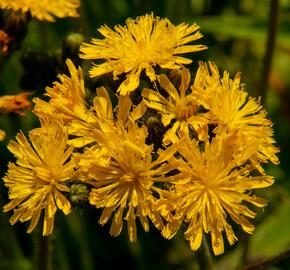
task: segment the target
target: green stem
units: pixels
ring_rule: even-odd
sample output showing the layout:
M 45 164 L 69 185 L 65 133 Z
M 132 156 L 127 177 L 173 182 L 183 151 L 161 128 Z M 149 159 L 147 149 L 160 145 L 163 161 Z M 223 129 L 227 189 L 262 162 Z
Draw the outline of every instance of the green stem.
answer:
M 47 237 L 42 235 L 42 231 L 40 227 L 38 227 L 34 235 L 35 236 L 34 247 L 35 252 L 34 259 L 34 269 L 37 270 L 51 270 L 53 269 L 52 264 L 52 241 L 51 236 Z
M 51 259 L 50 256 L 50 241 L 49 237 L 45 237 L 41 235 L 40 234 L 39 241 L 39 245 L 38 264 L 38 269 L 41 270 L 49 270 L 51 269 L 50 264 Z
M 203 238 L 201 246 L 196 252 L 196 256 L 200 270 L 212 270 L 212 259 L 210 253 L 209 247 L 207 241 L 205 237 L 205 235 L 203 235 Z
M 271 0 L 270 8 L 269 12 L 268 33 L 267 40 L 266 49 L 263 60 L 262 67 L 261 80 L 260 85 L 257 92 L 257 96 L 263 97 L 262 98 L 261 102 L 263 103 L 265 100 L 267 92 L 269 76 L 271 69 L 273 55 L 275 46 L 275 42 L 277 30 L 278 21 L 279 13 L 279 0 Z
M 242 245 L 243 251 L 242 249 L 241 264 L 239 265 L 243 265 L 248 262 L 249 256 L 249 252 L 250 242 L 250 238 L 248 234 L 244 233 L 243 238 L 243 247 Z
M 87 16 L 86 1 L 82 0 L 81 2 L 80 9 L 80 15 L 79 19 L 80 29 L 80 33 L 82 33 L 87 39 L 90 35 L 90 30 L 88 18 Z
M 238 269 L 241 270 L 262 270 L 274 265 L 290 257 L 290 248 L 285 251 L 279 254 L 278 255 L 265 260 L 250 264 L 245 266 L 241 268 Z
M 8 257 L 12 260 L 23 259 L 25 258 L 23 254 L 15 231 L 13 227 L 9 224 L 8 217 L 9 214 L 1 212 L 0 216 L 1 232 L 0 242 L 2 255 L 4 255 L 4 257 Z M 2 194 L 0 194 L 0 204 L 4 206 L 4 199 L 2 198 Z M 1 184 L 1 189 L 4 189 L 2 185 Z

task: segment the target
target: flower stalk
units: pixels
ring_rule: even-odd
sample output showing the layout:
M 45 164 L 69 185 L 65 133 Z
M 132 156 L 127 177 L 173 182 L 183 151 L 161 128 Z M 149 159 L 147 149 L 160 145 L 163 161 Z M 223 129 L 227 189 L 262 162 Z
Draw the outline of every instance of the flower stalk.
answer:
M 261 79 L 259 87 L 257 92 L 257 96 L 262 98 L 261 100 L 263 104 L 264 103 L 266 99 L 267 92 L 270 72 L 271 70 L 274 51 L 275 47 L 275 43 L 277 34 L 277 30 L 279 18 L 279 0 L 271 0 L 269 10 L 269 19 L 268 24 L 267 39 L 265 53 L 263 59 L 262 66 Z

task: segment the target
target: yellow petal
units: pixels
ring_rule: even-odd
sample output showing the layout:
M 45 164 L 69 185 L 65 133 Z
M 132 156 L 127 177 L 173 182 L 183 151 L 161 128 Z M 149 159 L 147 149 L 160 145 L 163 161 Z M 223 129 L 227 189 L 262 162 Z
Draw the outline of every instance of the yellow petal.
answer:
M 45 210 L 45 214 L 43 226 L 43 236 L 46 236 L 52 233 L 54 225 L 54 216 L 49 217 L 48 211 L 49 213 L 48 207 L 46 207 Z
M 175 102 L 179 102 L 180 101 L 180 97 L 179 94 L 176 89 L 173 85 L 169 80 L 168 77 L 163 74 L 162 74 L 158 76 L 158 80 L 163 89 L 165 89 L 167 92 L 172 98 Z
M 96 89 L 97 95 L 94 100 L 94 106 L 97 113 L 100 112 L 100 115 L 104 117 L 106 117 L 110 119 L 113 119 L 113 111 L 110 97 L 107 91 L 104 87 L 101 87 Z
M 128 95 L 128 94 L 136 89 L 139 85 L 140 70 L 139 72 L 139 69 L 136 73 L 130 72 L 132 73 L 128 74 L 126 79 L 119 87 L 117 91 L 118 91 L 120 95 L 124 95 L 124 96 Z
M 190 241 L 190 248 L 194 251 L 195 251 L 200 247 L 202 240 L 203 233 L 202 232 L 202 228 L 200 225 L 197 229 L 196 227 L 196 232 L 192 238 L 191 236 L 188 240 Z
M 110 207 L 107 207 L 103 209 L 101 216 L 99 220 L 100 225 L 105 225 L 103 224 L 107 223 L 111 216 L 113 212 L 114 208 L 114 206 Z
M 141 118 L 145 113 L 147 109 L 147 108 L 143 100 L 133 109 L 133 110 L 130 114 L 130 115 L 134 121 L 135 121 Z
M 156 75 L 154 70 L 151 66 L 147 66 L 146 69 L 146 74 L 149 78 L 151 81 L 152 82 L 156 80 Z
M 212 247 L 215 255 L 219 255 L 223 253 L 224 253 L 224 243 L 222 233 L 218 231 L 214 232 L 211 232 L 211 237 Z
M 131 204 L 130 206 L 127 215 L 126 214 L 127 226 L 128 234 L 130 242 L 135 242 L 137 239 L 137 232 L 135 218 L 134 212 L 134 208 Z
M 39 220 L 41 212 L 42 209 L 40 208 L 38 208 L 34 213 L 31 219 L 31 222 L 29 228 L 27 229 L 27 233 L 31 233 L 33 231 Z
M 118 106 L 118 112 L 117 110 L 118 119 L 124 123 L 126 123 L 127 118 L 130 110 L 132 106 L 132 102 L 129 96 L 124 96 L 120 95 L 119 97 Z
M 55 199 L 57 207 L 63 211 L 65 215 L 69 214 L 71 211 L 71 207 L 70 203 L 65 196 L 60 193 L 61 192 L 56 191 L 54 195 L 55 195 Z
M 110 230 L 110 234 L 113 236 L 118 236 L 120 233 L 122 229 L 123 223 L 123 212 L 124 208 L 120 207 L 119 207 L 116 213 L 115 212 L 114 218 L 111 225 Z
M 258 188 L 262 188 L 267 187 L 273 184 L 274 182 L 274 178 L 271 176 L 257 176 L 255 177 L 250 177 L 248 181 L 247 179 L 247 183 L 249 186 L 249 188 L 253 189 Z
M 113 71 L 111 70 L 113 70 L 111 65 L 107 63 L 101 63 L 103 64 L 93 66 L 91 70 L 89 72 L 91 78 L 96 77 Z

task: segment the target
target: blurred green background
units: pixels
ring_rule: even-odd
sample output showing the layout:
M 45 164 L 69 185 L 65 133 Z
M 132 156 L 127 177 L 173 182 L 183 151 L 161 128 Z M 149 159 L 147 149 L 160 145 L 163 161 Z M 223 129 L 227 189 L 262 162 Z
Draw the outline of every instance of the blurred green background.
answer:
M 20 48 L 14 52 L 5 64 L 0 67 L 0 95 L 16 94 L 22 91 L 34 91 L 34 96 L 41 96 L 46 86 L 55 81 L 58 72 L 63 72 L 65 59 L 71 52 L 62 49 L 79 39 L 71 33 L 81 33 L 87 42 L 93 37 L 97 36 L 97 28 L 104 24 L 111 26 L 124 23 L 127 17 L 135 17 L 153 11 L 155 15 L 168 18 L 175 24 L 185 22 L 190 23 L 195 22 L 200 25 L 204 37 L 198 42 L 207 45 L 210 49 L 192 55 L 193 63 L 190 68 L 194 73 L 198 60 L 215 60 L 221 71 L 227 69 L 232 76 L 241 71 L 246 91 L 255 96 L 264 79 L 262 75 L 263 62 L 266 46 L 270 4 L 270 0 L 104 0 L 82 0 L 81 19 L 58 19 L 55 23 L 41 22 L 32 19 L 28 26 L 28 32 Z M 164 240 L 152 226 L 149 233 L 144 233 L 139 227 L 137 243 L 129 243 L 125 229 L 117 239 L 109 236 L 109 226 L 101 227 L 98 223 L 99 211 L 86 206 L 76 206 L 71 215 L 66 217 L 57 213 L 54 234 L 48 239 L 39 238 L 37 230 L 30 235 L 25 233 L 28 224 L 18 224 L 11 226 L 8 221 L 10 213 L 0 213 L 0 269 L 10 270 L 43 269 L 38 258 L 42 258 L 40 252 L 44 252 L 48 247 L 52 269 L 69 270 L 89 270 L 94 269 L 109 270 L 119 268 L 122 263 L 126 269 L 151 270 L 173 269 L 177 270 L 198 269 L 195 253 L 191 251 L 181 232 L 172 240 Z M 269 199 L 269 206 L 255 218 L 256 230 L 248 239 L 237 227 L 239 242 L 232 247 L 228 246 L 224 255 L 213 258 L 215 269 L 233 269 L 241 263 L 243 254 L 247 253 L 249 258 L 257 260 L 279 254 L 290 246 L 290 154 L 290 5 L 290 0 L 280 0 L 277 35 L 268 87 L 261 98 L 274 124 L 275 137 L 281 150 L 279 157 L 281 162 L 279 166 L 267 165 L 266 169 L 269 174 L 275 176 L 276 182 L 272 187 L 260 192 L 264 197 Z M 6 148 L 7 143 L 14 137 L 20 128 L 25 134 L 39 124 L 31 112 L 27 112 L 25 118 L 10 114 L 0 116 L 0 128 L 6 131 L 7 135 L 4 141 L 0 143 L 0 174 L 2 178 L 7 168 L 8 161 L 14 160 Z M 290 257 L 272 267 L 264 269 L 290 269 Z M 1 182 L 1 208 L 7 201 L 7 190 Z M 87 62 L 83 65 L 87 72 Z

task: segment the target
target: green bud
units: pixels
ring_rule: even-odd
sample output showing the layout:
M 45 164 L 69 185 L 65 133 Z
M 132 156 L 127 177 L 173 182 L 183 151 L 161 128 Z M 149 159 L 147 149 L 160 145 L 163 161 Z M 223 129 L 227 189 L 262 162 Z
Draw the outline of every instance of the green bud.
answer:
M 63 43 L 62 49 L 63 51 L 63 58 L 64 62 L 67 58 L 69 58 L 73 61 L 75 65 L 80 65 L 81 63 L 81 61 L 79 57 L 79 51 L 80 45 L 84 40 L 84 36 L 78 33 L 70 33 L 65 39 Z
M 88 201 L 89 191 L 88 186 L 82 183 L 77 183 L 79 184 L 72 184 L 70 187 L 70 196 L 69 194 L 70 201 L 74 204 L 79 205 L 84 203 Z

